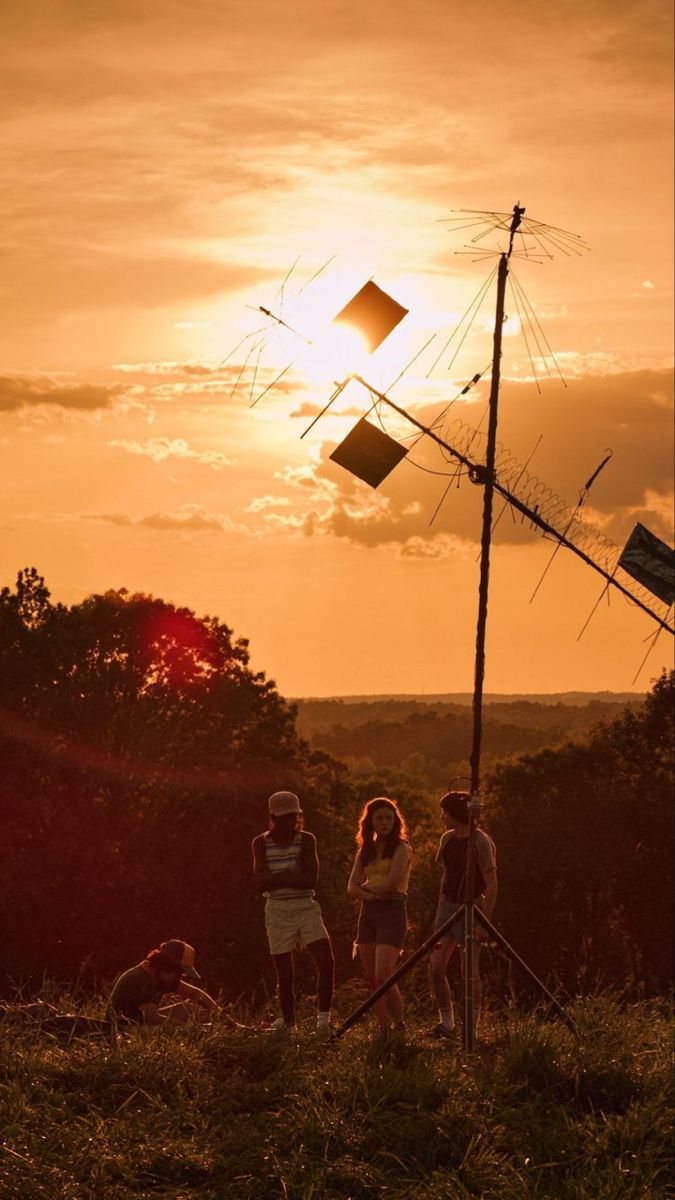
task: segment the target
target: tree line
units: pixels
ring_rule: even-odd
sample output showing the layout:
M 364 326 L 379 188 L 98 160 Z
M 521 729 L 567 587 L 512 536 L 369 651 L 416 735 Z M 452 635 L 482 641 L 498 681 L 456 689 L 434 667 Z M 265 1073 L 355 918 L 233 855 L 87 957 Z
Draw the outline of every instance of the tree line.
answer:
M 323 748 L 348 765 L 353 772 L 363 775 L 385 766 L 398 768 L 407 779 L 427 789 L 443 787 L 447 780 L 467 770 L 472 738 L 472 707 L 462 703 L 383 698 L 369 701 L 298 700 L 297 729 L 312 745 Z M 618 701 L 592 699 L 582 703 L 545 703 L 528 700 L 514 700 L 483 704 L 482 762 L 488 766 L 509 755 L 533 752 L 552 746 L 559 746 L 572 738 L 585 737 L 597 722 L 620 715 L 626 704 Z
M 281 696 L 273 681 L 249 667 L 248 643 L 221 621 L 146 595 L 111 590 L 71 606 L 55 603 L 36 568 L 26 568 L 0 595 L 0 791 L 6 852 L 0 884 L 0 956 L 5 986 L 47 975 L 88 984 L 108 980 L 166 937 L 179 936 L 196 945 L 205 978 L 232 996 L 271 988 L 260 903 L 251 885 L 250 841 L 266 824 L 266 797 L 281 787 L 301 795 L 308 828 L 317 834 L 321 857 L 320 895 L 343 977 L 348 971 L 356 914 L 345 896 L 357 815 L 364 802 L 377 794 L 393 794 L 408 818 L 415 853 L 411 897 L 411 944 L 426 935 L 439 883 L 433 858 L 438 836 L 437 793 L 385 758 L 366 772 L 354 772 L 327 746 L 312 748 L 298 733 L 296 708 Z M 600 725 L 583 740 L 499 761 L 485 781 L 485 823 L 498 845 L 501 890 L 496 917 L 504 933 L 542 975 L 559 976 L 569 987 L 597 978 L 663 988 L 671 977 L 673 717 L 673 675 L 659 678 L 643 705 Z

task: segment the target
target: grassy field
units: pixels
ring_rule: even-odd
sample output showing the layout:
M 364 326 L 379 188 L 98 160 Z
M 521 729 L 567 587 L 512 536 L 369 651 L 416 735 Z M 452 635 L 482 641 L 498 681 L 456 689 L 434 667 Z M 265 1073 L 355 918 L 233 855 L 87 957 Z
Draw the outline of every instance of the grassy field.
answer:
M 671 1018 L 666 1006 L 644 1002 L 631 1006 L 606 996 L 576 1002 L 569 1011 L 579 1025 L 576 1038 L 559 1023 L 536 1015 L 496 1014 L 487 1017 L 477 1054 L 467 1064 L 455 1047 L 428 1041 L 422 1021 L 413 1017 L 406 1041 L 377 1042 L 367 1020 L 334 1045 L 317 1042 L 308 1008 L 296 1042 L 254 1030 L 186 1027 L 177 1031 L 136 1031 L 113 1045 L 100 1038 L 59 1044 L 10 1009 L 0 1021 L 0 1196 L 5 1200 L 198 1200 L 324 1200 L 399 1197 L 411 1200 L 487 1197 L 503 1200 L 554 1197 L 564 1200 L 640 1200 L 673 1196 L 671 1146 L 673 1127 Z

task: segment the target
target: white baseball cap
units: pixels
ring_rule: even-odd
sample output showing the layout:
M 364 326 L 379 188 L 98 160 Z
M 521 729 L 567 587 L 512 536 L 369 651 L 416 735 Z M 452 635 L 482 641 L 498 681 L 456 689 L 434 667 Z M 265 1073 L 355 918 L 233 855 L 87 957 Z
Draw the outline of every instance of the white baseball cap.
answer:
M 301 814 L 302 812 L 299 799 L 297 795 L 289 791 L 279 791 L 271 795 L 268 802 L 269 812 L 270 816 L 280 816 L 288 814 Z

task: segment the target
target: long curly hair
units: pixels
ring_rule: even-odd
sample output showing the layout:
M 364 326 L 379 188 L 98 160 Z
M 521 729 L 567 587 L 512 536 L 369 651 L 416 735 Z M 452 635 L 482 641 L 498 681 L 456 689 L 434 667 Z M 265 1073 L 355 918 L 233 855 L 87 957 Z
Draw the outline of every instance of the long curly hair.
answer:
M 394 813 L 394 823 L 391 831 L 387 836 L 382 845 L 382 858 L 392 858 L 400 843 L 408 841 L 408 830 L 404 819 L 395 801 L 385 797 L 376 797 L 365 805 L 360 815 L 356 840 L 362 865 L 366 866 L 376 858 L 375 834 L 373 824 L 373 815 L 378 808 L 387 808 Z

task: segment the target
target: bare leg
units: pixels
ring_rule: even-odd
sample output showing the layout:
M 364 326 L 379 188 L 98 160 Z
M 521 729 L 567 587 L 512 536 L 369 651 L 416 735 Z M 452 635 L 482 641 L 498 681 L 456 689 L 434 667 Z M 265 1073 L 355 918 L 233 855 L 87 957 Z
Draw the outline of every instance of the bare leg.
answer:
M 279 1003 L 284 1020 L 288 1026 L 295 1026 L 295 994 L 294 990 L 295 980 L 293 956 L 291 952 L 272 956 L 277 976 Z
M 393 972 L 396 968 L 401 952 L 400 948 L 385 944 L 381 944 L 376 946 L 375 965 L 375 973 L 377 986 L 381 985 Z M 383 998 L 386 1005 L 387 1011 L 395 1026 L 403 1026 L 403 1005 L 400 990 L 397 985 L 393 985 L 385 994 Z
M 433 951 L 430 958 L 429 968 L 430 986 L 440 1013 L 449 1013 L 450 1025 L 454 1027 L 453 1000 L 447 977 L 448 963 L 458 944 L 446 938 Z
M 376 970 L 376 947 L 374 943 L 358 943 L 358 952 L 371 992 L 375 990 L 378 985 Z M 389 1024 L 388 1013 L 388 1008 L 384 997 L 373 1006 L 381 1029 L 386 1030 Z
M 322 938 L 307 945 L 307 949 L 314 959 L 318 974 L 318 1008 L 320 1012 L 329 1012 L 332 1004 L 334 981 L 334 958 L 331 943 L 328 938 Z

